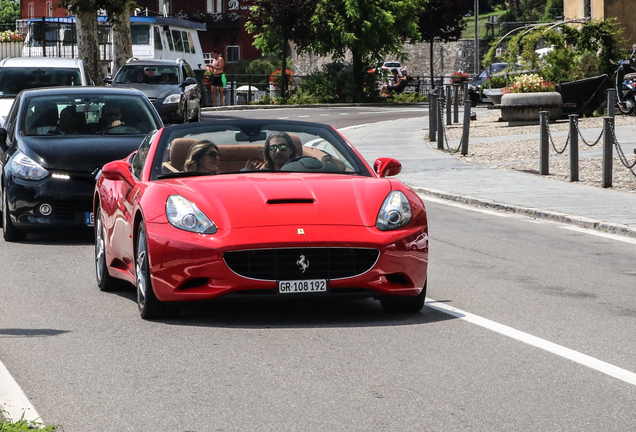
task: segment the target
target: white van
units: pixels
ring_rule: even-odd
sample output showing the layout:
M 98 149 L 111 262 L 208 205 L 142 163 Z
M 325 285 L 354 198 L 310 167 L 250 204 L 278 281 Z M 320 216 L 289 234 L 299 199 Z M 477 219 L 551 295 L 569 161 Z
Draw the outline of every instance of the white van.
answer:
M 10 110 L 16 95 L 22 90 L 42 87 L 61 86 L 82 86 L 93 85 L 86 72 L 82 60 L 69 58 L 43 57 L 18 57 L 16 58 L 6 58 L 0 61 L 0 124 L 4 124 L 4 119 Z
M 204 57 L 197 31 L 206 31 L 205 24 L 168 17 L 130 16 L 131 28 L 133 57 L 141 59 L 176 60 L 182 58 L 196 69 L 203 69 L 205 65 Z M 27 31 L 22 52 L 24 57 L 37 57 L 50 56 L 72 58 L 78 57 L 76 25 L 75 16 L 68 17 L 32 19 L 27 21 Z M 105 16 L 99 16 L 98 21 L 98 29 L 100 49 L 100 60 L 110 63 L 113 59 L 112 44 L 112 27 Z

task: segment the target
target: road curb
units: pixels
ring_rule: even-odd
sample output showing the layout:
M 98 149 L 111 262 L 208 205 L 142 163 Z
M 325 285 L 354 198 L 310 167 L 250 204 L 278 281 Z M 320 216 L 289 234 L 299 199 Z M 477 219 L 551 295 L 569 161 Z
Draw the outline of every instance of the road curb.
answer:
M 459 195 L 437 190 L 409 185 L 415 192 L 440 198 L 445 200 L 459 202 L 474 206 L 487 208 L 510 213 L 521 214 L 537 218 L 574 225 L 585 228 L 636 238 L 636 229 L 626 225 L 601 221 L 593 219 L 557 212 L 541 209 L 501 203 L 494 201 L 482 199 L 470 196 Z
M 320 108 L 329 107 L 333 108 L 360 107 L 406 107 L 410 106 L 421 107 L 428 107 L 428 102 L 423 102 L 421 103 L 365 103 L 333 104 L 309 104 L 303 105 L 299 104 L 289 105 L 234 105 L 210 107 L 201 107 L 202 112 L 228 111 L 243 110 L 276 109 L 295 108 Z

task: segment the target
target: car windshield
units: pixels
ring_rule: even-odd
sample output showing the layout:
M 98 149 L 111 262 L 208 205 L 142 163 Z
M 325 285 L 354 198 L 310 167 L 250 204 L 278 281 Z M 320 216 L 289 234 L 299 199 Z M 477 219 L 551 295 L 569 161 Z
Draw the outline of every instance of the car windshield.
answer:
M 265 172 L 308 172 L 370 176 L 368 169 L 351 148 L 332 128 L 322 125 L 295 124 L 290 122 L 274 123 L 269 124 L 264 122 L 258 124 L 246 122 L 238 124 L 225 124 L 211 123 L 176 129 L 166 128 L 156 151 L 151 175 L 151 179 L 197 175 L 197 173 L 218 174 L 242 173 L 254 175 Z
M 39 136 L 44 135 L 102 135 L 106 134 L 119 135 L 146 134 L 160 127 L 152 114 L 150 106 L 145 101 L 143 96 L 125 95 L 120 94 L 104 95 L 78 94 L 79 95 L 59 94 L 60 95 L 30 97 L 25 105 L 25 110 L 22 116 L 21 128 L 22 134 Z
M 83 85 L 79 69 L 69 68 L 12 67 L 4 67 L 0 69 L 0 97 L 14 97 L 22 90 L 42 87 Z
M 179 72 L 178 67 L 169 65 L 165 66 L 145 65 L 129 65 L 121 68 L 115 78 L 114 82 L 120 84 L 136 83 L 140 84 L 169 85 L 179 84 Z

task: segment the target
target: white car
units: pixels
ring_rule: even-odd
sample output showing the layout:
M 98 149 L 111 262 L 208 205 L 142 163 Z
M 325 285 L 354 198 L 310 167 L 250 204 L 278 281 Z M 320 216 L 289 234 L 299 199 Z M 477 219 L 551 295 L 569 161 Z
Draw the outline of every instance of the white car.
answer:
M 87 74 L 82 60 L 69 58 L 41 57 L 19 57 L 17 58 L 6 58 L 0 61 L 0 125 L 4 123 L 5 118 L 8 114 L 16 95 L 22 90 L 42 87 L 61 86 L 81 86 L 94 85 Z

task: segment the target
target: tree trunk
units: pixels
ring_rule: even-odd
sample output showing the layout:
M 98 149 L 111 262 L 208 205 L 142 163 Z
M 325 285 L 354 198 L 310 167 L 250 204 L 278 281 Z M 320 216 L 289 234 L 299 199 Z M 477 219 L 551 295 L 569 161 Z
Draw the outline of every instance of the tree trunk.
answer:
M 103 80 L 104 77 L 100 62 L 100 53 L 99 49 L 97 9 L 89 11 L 77 11 L 76 17 L 77 23 L 77 36 L 79 57 L 84 63 L 87 73 L 96 85 L 104 85 Z
M 366 70 L 366 66 L 363 61 L 361 53 L 356 52 L 352 52 L 353 74 L 354 87 L 353 100 L 355 102 L 362 102 L 364 95 L 364 79 Z
M 282 61 L 281 84 L 281 96 L 285 101 L 287 97 L 287 77 L 286 73 L 287 65 L 286 58 L 288 39 L 285 37 L 283 37 L 283 50 Z
M 431 88 L 435 88 L 434 75 L 433 53 L 434 49 L 434 41 L 430 39 L 429 43 L 430 47 L 430 70 L 431 84 Z
M 130 22 L 130 12 L 127 8 L 122 14 L 113 14 L 111 18 L 113 29 L 113 60 L 112 69 L 110 72 L 110 76 L 114 77 L 121 66 L 125 64 L 127 60 L 131 58 L 133 54 L 132 49 L 132 42 Z

